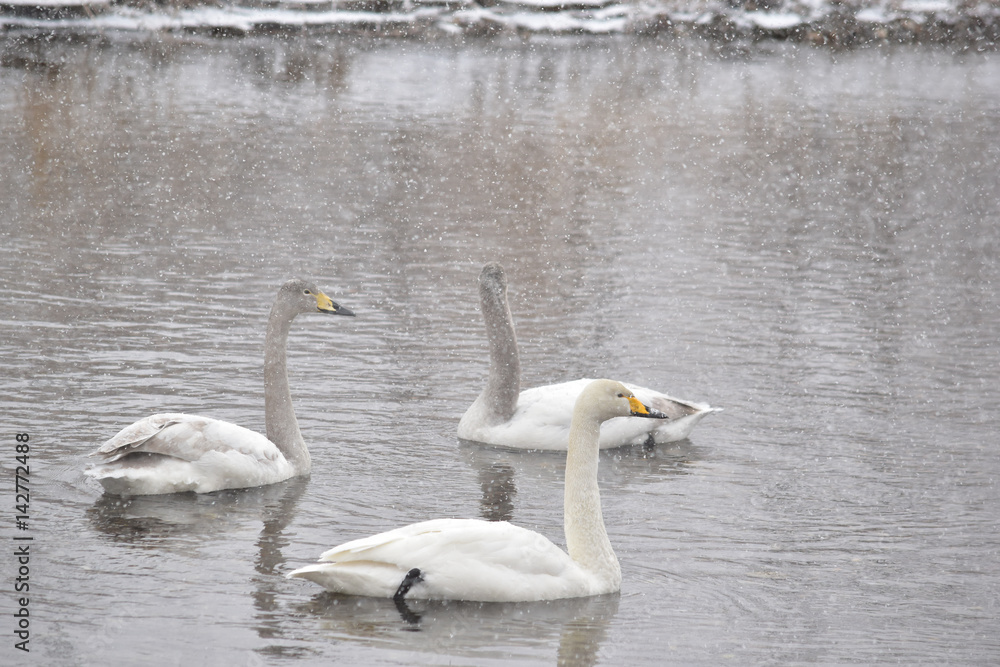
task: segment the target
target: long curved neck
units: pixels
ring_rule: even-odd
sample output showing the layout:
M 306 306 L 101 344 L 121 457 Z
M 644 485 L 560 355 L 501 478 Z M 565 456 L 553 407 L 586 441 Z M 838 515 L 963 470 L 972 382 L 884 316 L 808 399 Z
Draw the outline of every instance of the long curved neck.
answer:
M 498 285 L 481 285 L 480 289 L 483 314 L 485 322 L 489 346 L 490 366 L 487 385 L 480 397 L 489 413 L 491 419 L 505 421 L 511 418 L 515 410 L 520 392 L 520 365 L 516 337 L 511 315 L 504 291 Z
M 564 527 L 568 553 L 573 560 L 596 575 L 620 583 L 620 567 L 607 534 L 602 514 L 597 476 L 599 449 L 600 422 L 585 415 L 578 408 L 574 413 L 569 436 L 564 495 Z
M 269 440 L 274 443 L 300 474 L 308 472 L 311 466 L 311 460 L 298 426 L 294 412 L 288 380 L 286 354 L 287 337 L 294 314 L 287 312 L 275 303 L 269 316 L 265 342 L 264 378 L 265 384 L 265 418 L 266 434 Z

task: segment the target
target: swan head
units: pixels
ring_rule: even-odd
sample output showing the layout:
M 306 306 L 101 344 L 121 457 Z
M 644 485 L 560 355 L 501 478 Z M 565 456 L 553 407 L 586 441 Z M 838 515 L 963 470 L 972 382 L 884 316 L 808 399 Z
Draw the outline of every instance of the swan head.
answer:
M 352 311 L 336 303 L 326 295 L 314 284 L 308 281 L 300 279 L 293 279 L 285 283 L 279 292 L 279 299 L 291 306 L 296 313 L 307 313 L 318 312 L 328 314 L 350 316 L 355 315 Z
M 651 408 L 639 401 L 632 392 L 621 383 L 611 380 L 595 380 L 586 386 L 578 398 L 575 410 L 584 410 L 599 421 L 605 421 L 616 417 L 631 416 L 660 419 L 670 419 L 667 414 Z

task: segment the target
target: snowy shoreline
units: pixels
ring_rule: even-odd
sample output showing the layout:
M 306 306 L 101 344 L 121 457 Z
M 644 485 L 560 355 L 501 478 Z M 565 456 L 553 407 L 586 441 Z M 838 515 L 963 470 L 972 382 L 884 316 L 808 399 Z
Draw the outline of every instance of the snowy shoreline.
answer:
M 504 34 L 611 34 L 699 36 L 716 41 L 781 40 L 847 47 L 886 43 L 935 43 L 990 50 L 1000 42 L 1000 0 L 888 0 L 881 2 L 803 0 L 669 0 L 658 2 L 615 2 L 608 0 L 491 0 L 482 4 L 466 0 L 248 0 L 247 4 L 193 1 L 150 3 L 120 3 L 109 0 L 0 0 L 0 35 L 42 32 L 49 34 L 99 34 L 111 32 L 175 32 L 233 36 L 307 31 L 401 37 L 436 35 L 485 36 Z

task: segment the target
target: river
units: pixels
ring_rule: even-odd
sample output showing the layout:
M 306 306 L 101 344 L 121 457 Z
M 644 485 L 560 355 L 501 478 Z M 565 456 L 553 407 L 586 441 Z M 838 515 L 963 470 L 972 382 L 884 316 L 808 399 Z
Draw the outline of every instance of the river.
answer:
M 15 585 L 14 536 L 30 540 L 30 655 L 14 649 L 16 598 L 2 597 L 3 658 L 49 665 L 296 664 L 399 665 L 995 664 L 1000 658 L 1000 507 L 997 415 L 1000 408 L 1000 56 L 921 46 L 837 50 L 774 42 L 731 47 L 693 39 L 557 36 L 406 40 L 310 35 L 229 39 L 161 34 L 26 40 L 6 45 L 0 67 L 1 406 L 4 424 L 4 589 Z M 506 266 L 526 386 L 590 376 L 614 377 L 721 407 L 678 444 L 604 451 L 599 465 L 604 515 L 624 573 L 620 595 L 531 604 L 415 603 L 404 614 L 389 601 L 336 597 L 284 574 L 344 541 L 435 516 L 506 518 L 562 543 L 562 456 L 459 444 L 457 420 L 484 385 L 488 362 L 475 282 L 481 265 L 495 259 Z M 135 418 L 162 411 L 199 412 L 263 430 L 262 352 L 265 317 L 278 284 L 295 274 L 309 277 L 357 318 L 299 317 L 289 339 L 290 376 L 299 423 L 313 456 L 312 476 L 262 489 L 122 501 L 83 476 L 87 454 Z M 30 436 L 30 506 L 25 530 L 14 529 L 16 432 Z

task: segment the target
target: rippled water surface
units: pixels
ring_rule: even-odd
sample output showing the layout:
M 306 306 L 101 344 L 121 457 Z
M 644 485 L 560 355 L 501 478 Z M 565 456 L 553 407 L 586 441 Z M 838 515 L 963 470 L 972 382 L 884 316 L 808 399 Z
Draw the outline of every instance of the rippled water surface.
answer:
M 36 664 L 539 664 L 590 665 L 861 663 L 991 664 L 1000 660 L 1000 461 L 997 434 L 1000 314 L 1000 57 L 919 49 L 831 51 L 774 44 L 720 51 L 702 42 L 566 38 L 428 43 L 309 37 L 221 40 L 165 37 L 0 43 L 0 337 L 5 506 L 2 587 L 14 585 L 13 536 L 31 535 L 30 656 Z M 459 445 L 457 419 L 483 386 L 488 363 L 475 287 L 479 267 L 494 258 L 507 266 L 526 385 L 590 376 L 617 377 L 723 407 L 680 444 L 604 452 L 600 472 L 605 517 L 625 576 L 620 595 L 539 604 L 416 603 L 401 611 L 389 601 L 333 597 L 283 575 L 340 542 L 434 516 L 506 518 L 562 541 L 562 456 Z M 309 276 L 358 318 L 299 317 L 288 342 L 293 395 L 313 461 L 312 477 L 261 489 L 122 502 L 84 477 L 85 455 L 132 420 L 157 411 L 197 411 L 263 430 L 261 363 L 264 321 L 277 284 L 294 274 Z M 14 530 L 13 466 L 17 431 L 31 435 L 29 531 Z M 1 660 L 28 660 L 12 648 L 14 599 L 3 595 Z

